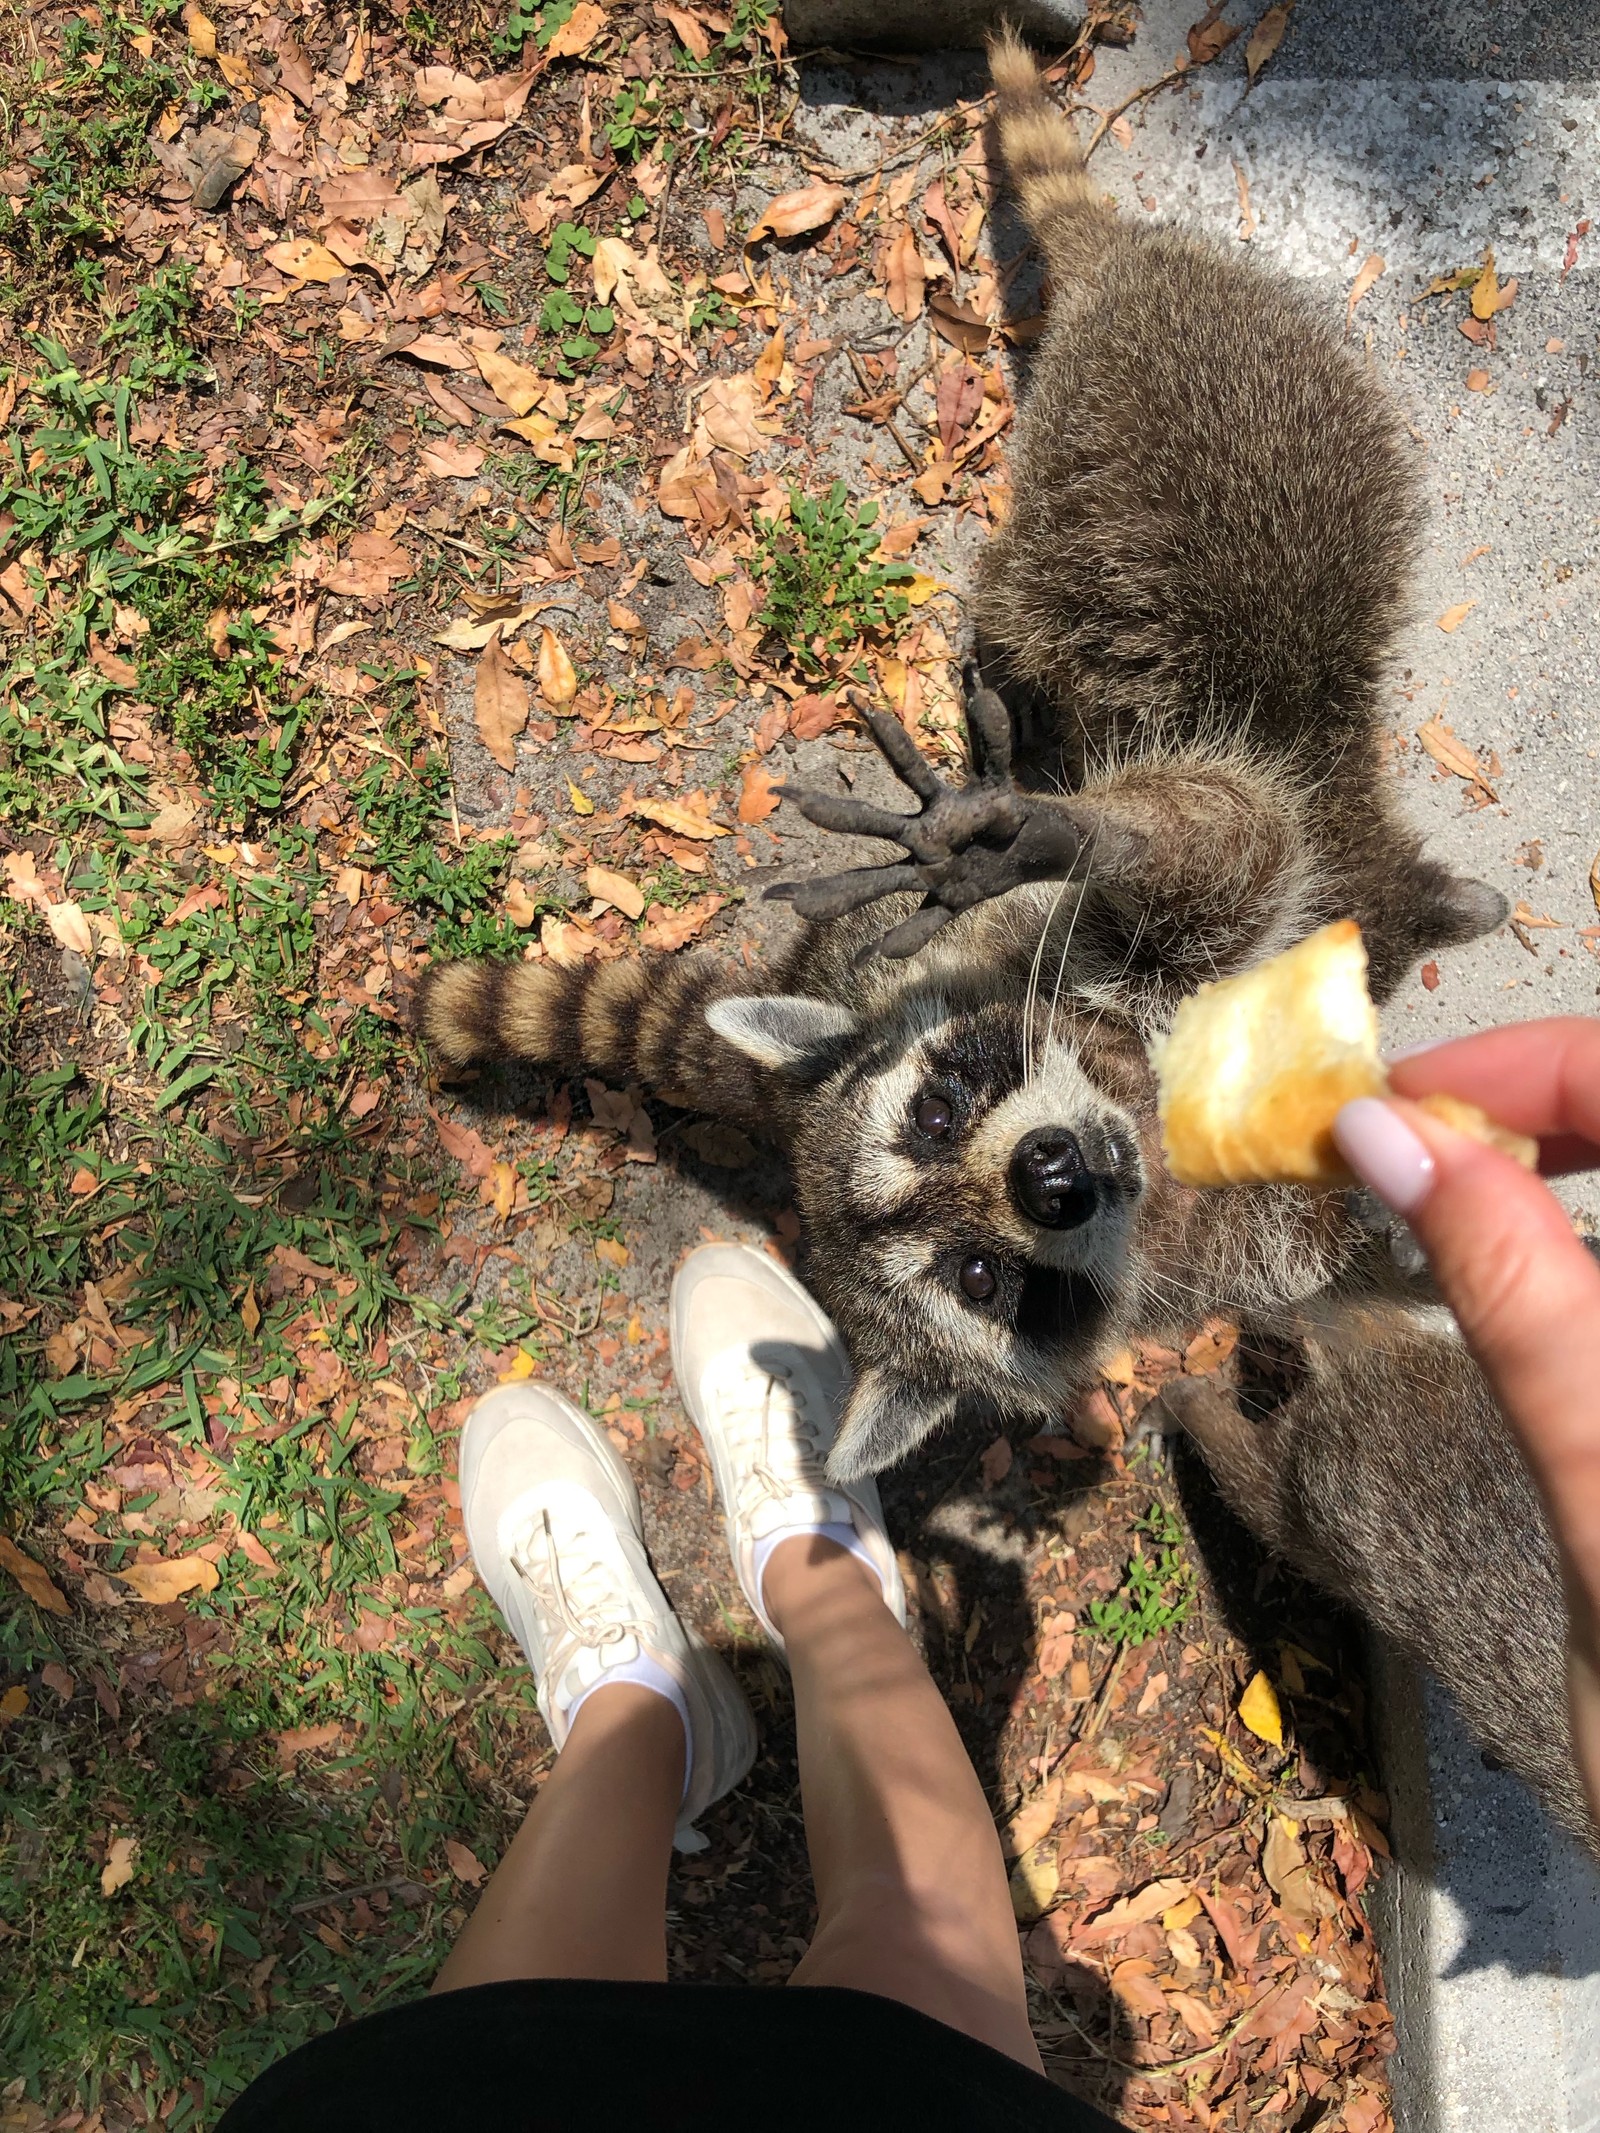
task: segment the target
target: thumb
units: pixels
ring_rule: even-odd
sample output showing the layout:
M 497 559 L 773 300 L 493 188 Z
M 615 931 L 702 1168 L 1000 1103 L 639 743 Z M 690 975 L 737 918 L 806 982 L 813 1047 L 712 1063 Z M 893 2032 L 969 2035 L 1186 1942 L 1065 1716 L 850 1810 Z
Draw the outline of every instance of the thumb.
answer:
M 1567 1215 L 1546 1185 L 1498 1151 L 1468 1139 L 1403 1100 L 1362 1099 L 1343 1108 L 1335 1125 L 1335 1137 L 1352 1168 L 1413 1230 L 1471 1349 L 1517 1435 L 1546 1498 L 1568 1561 L 1591 1610 L 1600 1610 L 1600 1267 L 1574 1233 Z

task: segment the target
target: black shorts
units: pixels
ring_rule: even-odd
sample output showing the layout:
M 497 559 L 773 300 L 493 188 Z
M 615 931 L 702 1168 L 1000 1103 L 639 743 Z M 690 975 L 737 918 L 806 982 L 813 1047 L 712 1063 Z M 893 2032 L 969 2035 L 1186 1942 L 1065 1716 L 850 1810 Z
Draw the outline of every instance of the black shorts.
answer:
M 1119 2133 L 1110 2120 L 997 2051 L 896 2001 L 847 1989 L 528 1980 L 484 1985 L 405 2004 L 332 2031 L 270 2067 L 226 2112 L 217 2133 L 515 2133 L 832 2133 L 859 2126 L 886 2133 Z

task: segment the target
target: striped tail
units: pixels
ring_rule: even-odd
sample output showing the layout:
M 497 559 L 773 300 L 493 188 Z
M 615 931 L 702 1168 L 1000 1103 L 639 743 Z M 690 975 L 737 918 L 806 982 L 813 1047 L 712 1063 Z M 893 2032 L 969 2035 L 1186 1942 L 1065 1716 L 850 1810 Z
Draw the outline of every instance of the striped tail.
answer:
M 614 1085 L 645 1084 L 693 1108 L 742 1119 L 756 1102 L 765 1077 L 716 1033 L 706 1020 L 706 1011 L 716 1000 L 748 988 L 748 976 L 709 954 L 687 957 L 646 955 L 560 966 L 548 961 L 454 960 L 431 963 L 419 981 L 413 1008 L 414 1024 L 438 1062 L 458 1069 L 476 1062 L 519 1060 L 546 1065 L 564 1075 L 584 1070 Z
M 1109 223 L 1113 213 L 1088 172 L 1073 125 L 1049 97 L 1034 58 L 1013 30 L 1004 29 L 990 39 L 989 68 L 997 94 L 997 121 L 1001 154 L 1024 213 L 1056 268 L 1057 255 L 1073 254 L 1069 264 L 1077 266 L 1085 217 Z

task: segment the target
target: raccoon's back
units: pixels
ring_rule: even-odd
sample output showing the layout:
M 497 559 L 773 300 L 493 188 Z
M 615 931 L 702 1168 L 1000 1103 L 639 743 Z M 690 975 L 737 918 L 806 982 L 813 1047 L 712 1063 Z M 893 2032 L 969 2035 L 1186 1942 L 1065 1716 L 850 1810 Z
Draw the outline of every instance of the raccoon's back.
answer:
M 1189 734 L 1242 727 L 1276 750 L 1361 724 L 1397 623 L 1422 511 L 1402 429 L 1383 394 L 1300 292 L 1182 232 L 1115 225 L 1104 240 L 1092 276 L 1059 291 L 1016 434 L 1014 509 L 982 572 L 978 625 L 1014 675 L 1044 689 L 1093 754 L 1159 716 Z

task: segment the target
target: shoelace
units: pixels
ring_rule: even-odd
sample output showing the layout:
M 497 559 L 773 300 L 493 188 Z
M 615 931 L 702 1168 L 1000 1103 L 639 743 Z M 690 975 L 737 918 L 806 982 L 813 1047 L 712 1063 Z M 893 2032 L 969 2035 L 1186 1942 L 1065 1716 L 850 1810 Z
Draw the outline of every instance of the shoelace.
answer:
M 582 1526 L 566 1527 L 559 1547 L 548 1508 L 544 1508 L 512 1545 L 510 1559 L 577 1644 L 603 1650 L 632 1634 L 643 1637 L 649 1625 L 605 1610 L 604 1603 L 615 1595 L 614 1571 L 597 1553 L 583 1551 L 588 1537 Z
M 808 1395 L 789 1372 L 748 1365 L 717 1388 L 725 1432 L 737 1453 L 745 1477 L 741 1489 L 741 1511 L 748 1515 L 765 1499 L 785 1500 L 800 1491 L 826 1492 L 824 1419 L 813 1412 Z

